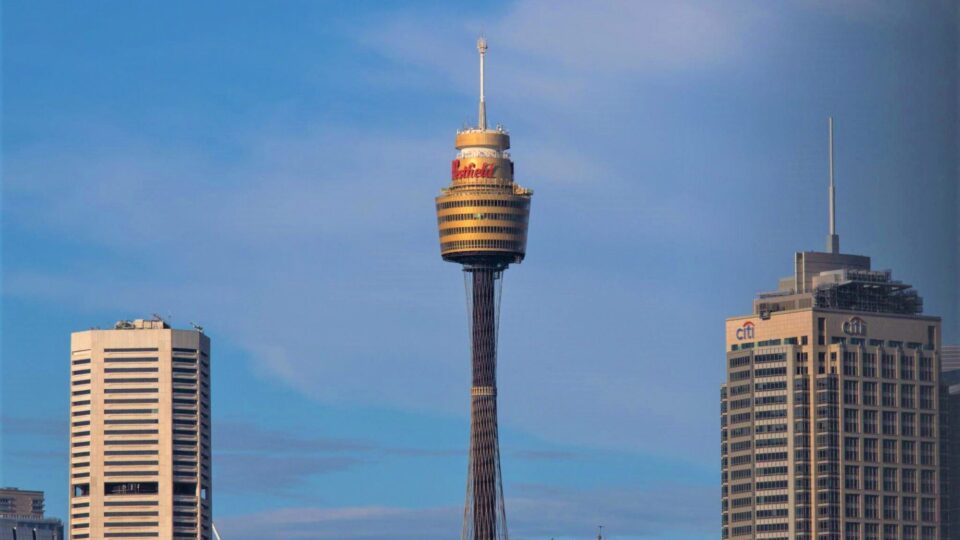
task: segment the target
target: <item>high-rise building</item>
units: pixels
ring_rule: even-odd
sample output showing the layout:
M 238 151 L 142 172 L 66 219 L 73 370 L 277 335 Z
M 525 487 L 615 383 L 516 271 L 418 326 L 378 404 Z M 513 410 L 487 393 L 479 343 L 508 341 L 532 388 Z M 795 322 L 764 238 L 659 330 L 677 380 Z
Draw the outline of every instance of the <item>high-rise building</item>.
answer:
M 0 514 L 29 516 L 30 517 L 43 517 L 44 513 L 45 499 L 43 491 L 36 491 L 22 490 L 18 488 L 8 487 L 0 488 Z
M 44 517 L 44 493 L 40 491 L 21 490 L 17 488 L 8 487 L 0 489 L 0 540 L 64 540 L 62 521 L 58 519 Z
M 70 539 L 147 538 L 210 540 L 211 534 L 212 487 L 211 476 L 210 341 L 201 329 L 175 330 L 161 320 L 119 321 L 113 329 L 76 332 L 71 335 Z
M 497 417 L 496 359 L 500 288 L 504 270 L 512 263 L 520 263 L 525 255 L 528 221 L 532 191 L 521 187 L 514 182 L 514 167 L 509 155 L 510 135 L 499 126 L 495 129 L 487 129 L 484 90 L 484 61 L 487 45 L 481 37 L 477 45 L 480 56 L 480 94 L 478 127 L 458 131 L 456 138 L 457 158 L 452 162 L 451 183 L 436 199 L 441 255 L 444 260 L 461 264 L 465 273 L 472 344 L 471 424 L 467 490 L 462 540 L 484 540 L 505 539 L 507 535 L 501 480 Z
M 942 516 L 944 531 L 943 538 L 950 539 L 960 537 L 960 345 L 944 345 L 942 354 L 941 393 L 941 431 L 943 439 L 942 450 L 944 509 Z
M 942 355 L 942 372 L 948 372 L 960 370 L 960 345 L 944 345 Z
M 870 257 L 840 253 L 835 226 L 831 121 L 830 228 L 826 251 L 796 253 L 792 276 L 781 280 L 777 291 L 757 296 L 751 314 L 726 319 L 726 382 L 721 389 L 722 539 L 830 540 L 940 540 L 942 503 L 940 409 L 941 320 L 922 314 L 922 300 L 910 285 L 894 280 L 890 271 L 872 270 Z

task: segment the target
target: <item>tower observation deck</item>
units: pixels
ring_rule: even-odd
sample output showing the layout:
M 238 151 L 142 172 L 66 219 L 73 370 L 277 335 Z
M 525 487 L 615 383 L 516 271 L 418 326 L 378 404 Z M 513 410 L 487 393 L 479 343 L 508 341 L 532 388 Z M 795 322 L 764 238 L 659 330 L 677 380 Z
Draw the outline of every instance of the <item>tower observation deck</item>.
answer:
M 462 540 L 506 540 L 507 532 L 500 469 L 497 416 L 496 364 L 500 290 L 503 272 L 511 263 L 520 263 L 525 257 L 529 213 L 532 192 L 514 183 L 514 166 L 509 154 L 510 136 L 503 128 L 487 129 L 484 89 L 484 63 L 487 44 L 482 37 L 477 44 L 480 57 L 480 95 L 478 127 L 459 131 L 456 137 L 457 156 L 452 162 L 450 183 L 436 199 L 436 205 L 441 253 L 443 260 L 461 264 L 465 273 L 471 341 L 472 378 L 470 448 Z

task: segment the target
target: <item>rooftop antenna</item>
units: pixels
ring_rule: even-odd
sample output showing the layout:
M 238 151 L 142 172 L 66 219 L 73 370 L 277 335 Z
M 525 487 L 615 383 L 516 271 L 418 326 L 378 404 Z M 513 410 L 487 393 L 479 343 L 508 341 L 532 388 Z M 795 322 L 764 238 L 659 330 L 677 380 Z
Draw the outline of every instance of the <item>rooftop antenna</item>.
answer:
M 598 535 L 597 539 L 600 540 L 602 540 L 602 530 L 604 526 L 603 525 L 599 525 L 598 528 Z
M 477 41 L 477 47 L 480 57 L 480 87 L 479 110 L 479 130 L 486 130 L 486 118 L 485 101 L 484 88 L 485 56 L 487 49 L 487 43 L 484 37 L 480 36 Z
M 829 253 L 835 254 L 839 253 L 839 236 L 836 232 L 836 209 L 835 192 L 834 169 L 834 133 L 833 118 L 831 115 L 828 119 L 828 132 L 829 188 L 829 233 L 827 241 L 827 249 Z

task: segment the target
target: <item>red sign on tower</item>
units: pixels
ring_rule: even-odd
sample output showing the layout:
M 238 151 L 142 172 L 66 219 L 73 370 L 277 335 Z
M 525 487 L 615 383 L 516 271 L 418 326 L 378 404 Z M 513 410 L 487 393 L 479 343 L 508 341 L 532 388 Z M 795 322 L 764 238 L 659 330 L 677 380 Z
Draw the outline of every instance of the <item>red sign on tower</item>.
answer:
M 476 163 L 469 163 L 468 165 L 461 167 L 461 161 L 457 159 L 452 161 L 451 174 L 453 180 L 469 178 L 493 178 L 496 170 L 497 166 L 490 163 L 484 163 L 478 168 Z

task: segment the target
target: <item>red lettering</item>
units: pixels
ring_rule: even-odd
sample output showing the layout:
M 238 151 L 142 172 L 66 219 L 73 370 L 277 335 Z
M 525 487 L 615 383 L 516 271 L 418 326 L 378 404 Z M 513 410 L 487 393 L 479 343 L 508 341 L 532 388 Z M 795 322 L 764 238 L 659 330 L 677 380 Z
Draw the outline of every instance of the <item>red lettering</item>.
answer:
M 494 178 L 497 166 L 491 163 L 482 163 L 478 169 L 477 163 L 471 163 L 461 168 L 461 161 L 458 159 L 452 161 L 451 168 L 451 175 L 452 179 L 479 178 Z

